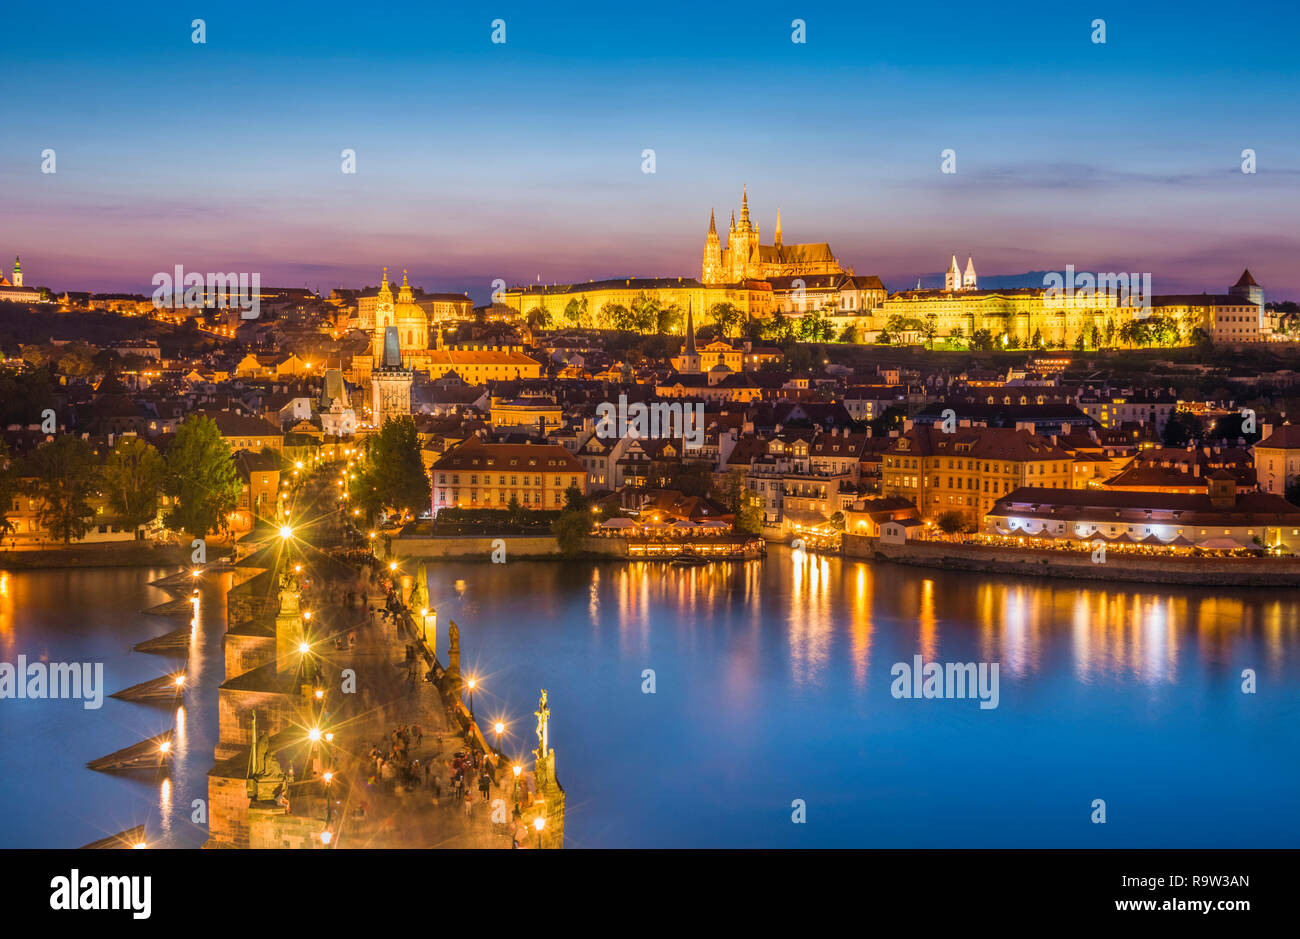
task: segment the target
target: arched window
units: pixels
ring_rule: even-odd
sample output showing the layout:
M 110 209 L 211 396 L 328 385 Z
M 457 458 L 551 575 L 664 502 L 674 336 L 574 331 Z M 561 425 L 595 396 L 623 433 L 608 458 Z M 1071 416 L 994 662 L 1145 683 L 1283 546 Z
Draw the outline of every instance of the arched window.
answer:
M 413 334 L 412 330 L 408 330 L 407 335 L 407 343 L 408 347 L 414 345 Z

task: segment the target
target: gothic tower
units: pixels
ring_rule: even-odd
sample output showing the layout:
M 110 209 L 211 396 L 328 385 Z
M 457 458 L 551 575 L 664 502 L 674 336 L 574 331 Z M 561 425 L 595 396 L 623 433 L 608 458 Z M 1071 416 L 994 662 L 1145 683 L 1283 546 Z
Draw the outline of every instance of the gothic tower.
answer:
M 977 279 L 972 258 L 968 256 L 968 262 L 966 266 L 962 281 L 962 289 L 967 290 L 972 290 L 977 289 Z
M 759 229 L 751 223 L 747 199 L 747 188 L 742 191 L 742 205 L 740 222 L 733 235 L 729 236 L 728 247 L 731 264 L 731 281 L 738 283 L 747 279 L 759 276 L 758 264 L 759 254 Z
M 778 207 L 776 218 L 776 224 L 774 234 L 774 247 L 781 248 L 782 244 L 782 234 L 780 210 Z
M 720 241 L 716 228 L 715 216 L 711 209 L 709 229 L 707 234 L 703 260 L 701 282 L 707 284 L 711 284 L 724 282 L 726 278 L 723 270 L 722 253 Z
M 389 326 L 384 330 L 380 361 L 371 374 L 371 411 L 373 426 L 380 427 L 391 417 L 410 414 L 410 392 L 414 377 L 414 370 L 402 367 L 398 326 Z
M 23 277 L 20 264 L 20 259 L 16 255 L 13 273 L 12 286 L 17 287 L 23 287 Z

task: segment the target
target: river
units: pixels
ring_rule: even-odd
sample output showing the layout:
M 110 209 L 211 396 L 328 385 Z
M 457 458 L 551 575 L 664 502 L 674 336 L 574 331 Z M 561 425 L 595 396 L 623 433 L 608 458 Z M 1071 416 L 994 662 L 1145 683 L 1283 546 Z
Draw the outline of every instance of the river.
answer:
M 429 567 L 443 661 L 450 618 L 461 628 L 462 670 L 479 678 L 473 707 L 481 722 L 506 721 L 505 749 L 522 755 L 533 747 L 537 690 L 547 688 L 558 775 L 567 792 L 566 840 L 570 847 L 1300 846 L 1300 591 L 1175 588 L 1007 578 L 828 558 L 776 547 L 765 561 L 697 568 L 606 562 L 440 563 Z M 169 726 L 173 711 L 108 699 L 98 712 L 71 702 L 0 701 L 1 846 L 76 846 L 141 821 L 177 847 L 201 844 L 203 829 L 191 822 L 192 800 L 204 798 L 215 727 L 215 688 L 220 679 L 224 576 L 204 586 L 171 782 L 136 781 L 90 772 L 83 763 Z M 163 571 L 83 570 L 8 574 L 0 584 L 0 659 L 103 660 L 109 692 L 164 673 L 174 661 L 127 650 L 179 624 L 137 612 L 168 597 L 146 584 Z M 978 699 L 895 698 L 893 667 L 918 655 L 927 663 L 998 663 L 998 706 L 981 709 Z M 1253 670 L 1255 692 L 1243 692 L 1245 669 Z

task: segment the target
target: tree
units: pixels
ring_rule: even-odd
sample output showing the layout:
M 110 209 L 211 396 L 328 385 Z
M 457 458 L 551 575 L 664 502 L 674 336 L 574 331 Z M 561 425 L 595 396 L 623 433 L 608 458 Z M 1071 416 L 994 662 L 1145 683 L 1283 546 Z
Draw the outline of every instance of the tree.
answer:
M 377 506 L 417 515 L 430 505 L 431 487 L 421 456 L 419 439 L 413 419 L 406 414 L 388 419 L 378 433 L 371 439 L 363 472 L 357 474 L 355 497 L 367 514 L 372 514 Z
M 933 344 L 938 332 L 937 319 L 937 315 L 933 313 L 928 313 L 924 319 L 921 332 L 930 350 L 933 351 Z
M 1166 446 L 1178 448 L 1185 447 L 1192 438 L 1200 434 L 1200 427 L 1195 417 L 1190 411 L 1180 408 L 1170 415 L 1166 422 L 1163 434 L 1163 441 Z
M 733 523 L 734 530 L 753 534 L 760 534 L 762 529 L 763 517 L 760 498 L 750 496 L 747 491 L 743 496 L 735 512 Z
M 627 331 L 633 329 L 632 315 L 630 310 L 621 304 L 607 303 L 600 308 L 598 327 L 603 328 Z
M 720 302 L 712 305 L 708 312 L 709 317 L 714 321 L 720 334 L 725 337 L 730 335 L 744 323 L 745 315 L 731 303 Z
M 831 340 L 834 336 L 834 327 L 826 314 L 818 308 L 806 313 L 799 321 L 799 337 L 802 342 L 818 342 Z
M 645 333 L 657 331 L 659 324 L 661 308 L 660 301 L 643 291 L 637 297 L 632 305 L 630 313 L 630 328 Z
M 561 550 L 565 555 L 572 556 L 580 550 L 583 540 L 591 530 L 591 514 L 585 510 L 565 510 L 551 524 L 551 530 Z
M 938 516 L 936 523 L 941 530 L 946 534 L 951 536 L 963 530 L 966 524 L 964 516 L 959 512 L 955 510 L 947 510 Z
M 13 511 L 15 499 L 20 490 L 18 480 L 15 474 L 16 468 L 10 458 L 7 445 L 0 439 L 0 536 L 11 534 L 14 530 L 14 526 L 8 517 L 9 513 Z
M 674 303 L 659 307 L 657 314 L 657 332 L 665 334 L 677 333 L 682 330 L 685 319 L 685 313 L 679 304 Z
M 589 501 L 578 486 L 574 485 L 566 488 L 565 493 L 565 511 L 590 511 Z
M 992 351 L 994 347 L 994 337 L 990 330 L 986 328 L 981 328 L 974 331 L 971 336 L 970 345 L 971 349 L 975 351 Z
M 89 500 L 97 490 L 99 480 L 98 467 L 90 442 L 70 435 L 61 435 L 28 454 L 22 474 L 28 479 L 26 491 L 40 502 L 38 521 L 54 537 L 66 544 L 85 535 L 95 512 Z
M 531 309 L 528 313 L 526 319 L 529 328 L 533 330 L 541 330 L 550 329 L 552 322 L 552 315 L 542 307 L 538 306 Z
M 146 441 L 138 437 L 122 437 L 106 460 L 102 473 L 103 491 L 120 525 L 135 530 L 157 516 L 159 498 L 167 473 L 166 463 L 156 449 Z
M 185 532 L 197 538 L 203 538 L 213 531 L 225 531 L 228 527 L 228 515 L 234 510 L 242 487 L 228 445 L 222 438 L 215 421 L 203 415 L 190 415 L 180 426 L 166 456 L 166 482 L 163 490 L 176 501 L 163 519 L 168 528 Z
M 1287 484 L 1285 488 L 1285 500 L 1294 505 L 1300 505 L 1300 477 L 1296 477 Z
M 566 305 L 564 312 L 565 319 L 573 326 L 583 326 L 588 325 L 588 302 L 585 296 L 580 300 L 576 299 L 571 299 Z

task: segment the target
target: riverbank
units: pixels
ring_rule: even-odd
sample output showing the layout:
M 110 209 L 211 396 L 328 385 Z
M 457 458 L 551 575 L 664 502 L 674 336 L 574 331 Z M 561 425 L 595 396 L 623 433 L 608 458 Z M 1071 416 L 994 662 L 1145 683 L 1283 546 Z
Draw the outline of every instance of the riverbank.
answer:
M 189 562 L 190 550 L 180 545 L 163 545 L 150 542 L 132 541 L 121 541 L 62 546 L 53 546 L 37 549 L 0 551 L 0 568 L 11 571 L 68 568 L 152 567 L 184 564 Z
M 1166 557 L 1111 552 L 1104 563 L 1093 563 L 1091 552 L 1024 548 L 1016 548 L 943 542 L 911 541 L 893 545 L 865 536 L 846 534 L 843 539 L 844 557 L 883 561 L 936 569 L 1022 576 L 1178 585 L 1240 587 L 1245 586 L 1300 587 L 1300 558 Z

